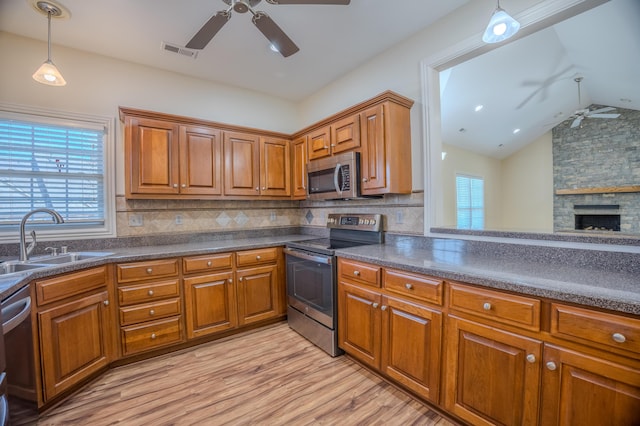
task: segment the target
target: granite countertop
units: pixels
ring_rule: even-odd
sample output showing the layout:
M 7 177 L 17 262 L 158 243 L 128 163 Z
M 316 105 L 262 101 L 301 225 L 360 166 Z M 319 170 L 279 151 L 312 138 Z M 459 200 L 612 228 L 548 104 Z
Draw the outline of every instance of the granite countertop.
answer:
M 501 257 L 461 251 L 449 248 L 421 248 L 410 245 L 396 244 L 380 244 L 382 245 L 364 246 L 337 250 L 336 254 L 341 257 L 358 260 L 411 272 L 435 276 L 446 279 L 481 285 L 486 287 L 517 292 L 522 294 L 554 299 L 633 314 L 640 315 L 640 275 L 632 272 L 618 272 L 614 270 L 603 270 L 596 267 L 581 267 L 550 263 L 526 258 L 505 260 Z
M 393 243 L 363 246 L 337 250 L 338 256 L 413 272 L 535 296 L 570 302 L 632 314 L 640 315 L 640 274 L 613 268 L 605 270 L 592 266 L 578 267 L 557 262 L 553 263 L 541 257 L 504 256 L 489 252 L 483 254 L 460 250 L 455 240 L 449 240 L 441 247 L 424 248 L 413 244 Z M 229 239 L 168 245 L 152 245 L 101 250 L 114 253 L 108 256 L 34 270 L 29 272 L 0 276 L 0 299 L 4 299 L 34 279 L 110 263 L 117 263 L 242 250 L 283 245 L 290 241 L 313 239 L 312 235 L 289 234 L 277 236 Z

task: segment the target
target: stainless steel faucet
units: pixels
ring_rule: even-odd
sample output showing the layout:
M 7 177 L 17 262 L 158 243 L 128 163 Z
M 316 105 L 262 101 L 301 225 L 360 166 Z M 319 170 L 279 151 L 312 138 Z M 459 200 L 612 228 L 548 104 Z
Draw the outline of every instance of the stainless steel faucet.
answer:
M 32 230 L 30 234 L 32 238 L 32 242 L 27 246 L 26 243 L 25 226 L 28 218 L 37 213 L 46 213 L 52 216 L 54 222 L 58 224 L 65 222 L 60 214 L 53 209 L 45 208 L 37 208 L 25 214 L 21 221 L 20 228 L 20 250 L 19 261 L 27 261 L 29 256 L 36 246 L 36 235 L 35 230 Z

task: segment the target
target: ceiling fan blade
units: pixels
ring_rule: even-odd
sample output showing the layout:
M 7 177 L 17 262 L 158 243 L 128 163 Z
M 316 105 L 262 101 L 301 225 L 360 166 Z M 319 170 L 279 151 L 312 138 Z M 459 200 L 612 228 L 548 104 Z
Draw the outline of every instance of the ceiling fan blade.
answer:
M 616 109 L 613 107 L 605 107 L 603 108 L 597 109 L 589 112 L 588 114 L 592 116 L 593 114 L 597 114 L 612 111 Z
M 615 114 L 602 114 L 598 113 L 600 114 L 589 114 L 588 117 L 593 118 L 617 118 L 621 115 L 617 113 Z
M 583 118 L 584 117 L 580 116 L 573 121 L 570 127 L 571 128 L 575 128 L 579 126 Z
M 204 49 L 220 29 L 227 23 L 231 16 L 231 13 L 227 11 L 219 11 L 205 23 L 202 27 L 185 46 L 190 49 Z
M 349 5 L 351 0 L 266 0 L 268 3 L 276 5 L 290 5 L 301 4 L 330 5 Z
M 270 17 L 265 12 L 256 12 L 253 17 L 252 21 L 256 26 L 278 51 L 285 57 L 287 57 L 299 51 L 298 47 Z

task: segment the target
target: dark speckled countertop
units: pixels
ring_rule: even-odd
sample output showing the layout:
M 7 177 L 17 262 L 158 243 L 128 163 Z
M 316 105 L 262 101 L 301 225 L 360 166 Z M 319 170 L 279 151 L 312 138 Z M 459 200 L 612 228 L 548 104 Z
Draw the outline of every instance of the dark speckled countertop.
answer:
M 516 244 L 472 243 L 454 239 L 434 239 L 418 237 L 389 237 L 386 244 L 366 246 L 337 250 L 338 256 L 423 274 L 536 296 L 640 315 L 640 254 L 600 251 L 555 249 L 548 247 L 526 247 Z M 105 264 L 138 261 L 180 256 L 188 256 L 284 245 L 289 241 L 311 239 L 311 235 L 289 234 L 252 238 L 241 238 L 183 243 L 170 245 L 148 245 L 135 247 L 100 249 L 95 250 L 112 252 L 112 256 L 35 270 L 29 273 L 0 276 L 0 299 L 7 297 L 34 279 Z
M 523 294 L 570 302 L 628 313 L 640 315 L 640 273 L 632 267 L 611 265 L 611 260 L 607 259 L 608 269 L 604 269 L 593 262 L 582 265 L 578 262 L 564 262 L 560 259 L 555 261 L 537 256 L 529 256 L 518 254 L 518 249 L 514 246 L 512 255 L 505 253 L 497 254 L 489 249 L 484 253 L 464 249 L 465 242 L 457 240 L 439 240 L 442 244 L 435 243 L 426 247 L 399 243 L 357 247 L 338 250 L 337 255 L 346 258 L 363 261 L 406 271 L 430 275 L 442 278 L 480 285 L 491 288 L 512 291 Z M 598 252 L 586 253 L 596 259 L 603 254 Z M 629 254 L 620 256 L 623 262 L 629 262 Z

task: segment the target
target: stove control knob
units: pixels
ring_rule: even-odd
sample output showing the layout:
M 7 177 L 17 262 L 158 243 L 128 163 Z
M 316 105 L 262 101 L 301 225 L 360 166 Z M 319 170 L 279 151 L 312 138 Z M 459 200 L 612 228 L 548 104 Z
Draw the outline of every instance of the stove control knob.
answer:
M 375 219 L 371 219 L 370 222 L 371 225 L 375 225 L 376 224 L 376 220 Z

